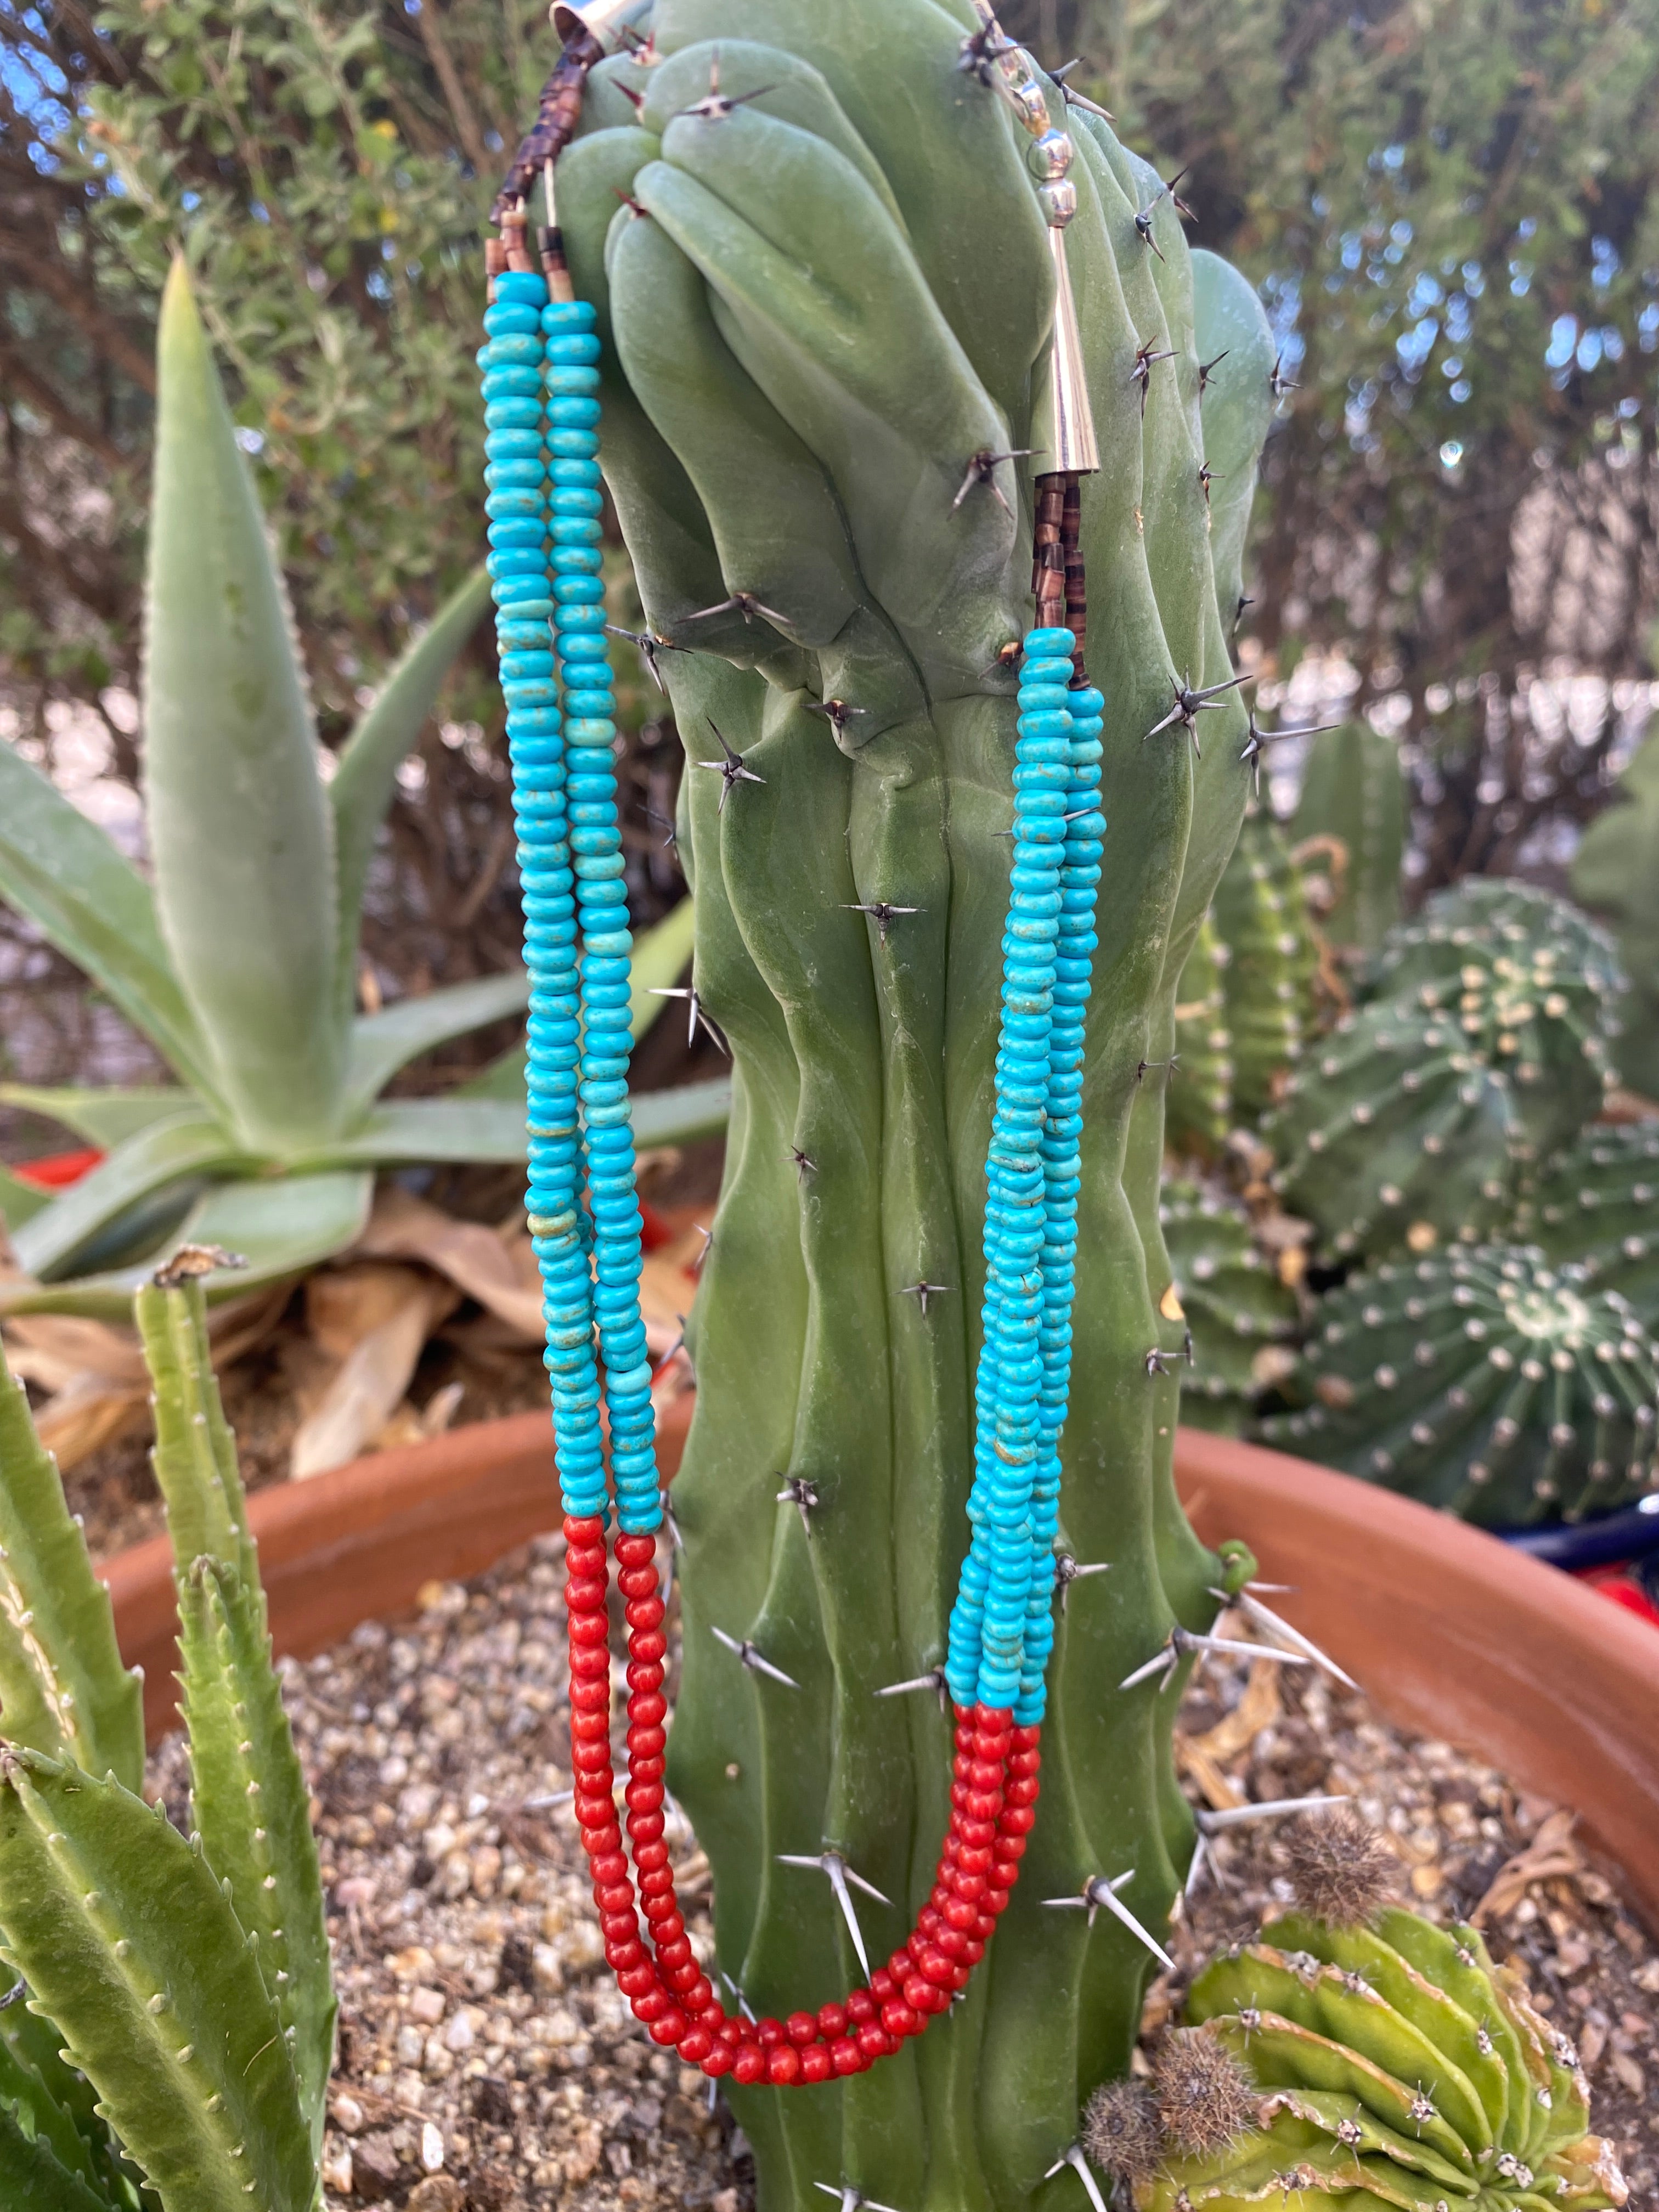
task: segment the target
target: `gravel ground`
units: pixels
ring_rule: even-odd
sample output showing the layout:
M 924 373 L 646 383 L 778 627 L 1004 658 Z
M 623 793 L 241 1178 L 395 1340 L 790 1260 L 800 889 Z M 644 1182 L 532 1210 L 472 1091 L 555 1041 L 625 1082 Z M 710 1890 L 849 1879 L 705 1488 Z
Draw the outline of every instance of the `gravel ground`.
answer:
M 568 1784 L 562 1540 L 553 1538 L 470 1585 L 429 1585 L 417 1617 L 360 1628 L 344 1646 L 304 1665 L 285 1662 L 289 1706 L 314 1793 L 342 2004 L 341 2050 L 325 2166 L 331 2209 L 380 2202 L 416 2212 L 744 2211 L 753 2203 L 752 2166 L 723 2108 L 709 2113 L 701 2076 L 651 2046 L 608 1978 L 568 1812 L 538 1802 Z M 1596 2124 L 1616 2142 L 1636 2206 L 1654 2205 L 1659 2174 L 1659 1947 L 1622 1905 L 1615 1876 L 1575 1846 L 1568 1814 L 1518 1796 L 1501 1775 L 1438 1743 L 1404 1736 L 1323 1677 L 1261 1662 L 1212 1662 L 1183 1703 L 1178 1751 L 1189 1793 L 1200 1803 L 1345 1791 L 1398 1849 L 1402 1895 L 1437 1919 L 1480 1912 L 1494 1952 L 1525 1960 L 1538 2004 L 1576 2039 L 1596 2093 Z M 1230 1831 L 1171 1941 L 1184 1975 L 1287 1897 L 1280 1837 L 1266 1823 Z M 694 1944 L 709 1946 L 708 1870 L 688 1830 L 670 1831 Z M 181 1741 L 157 1753 L 155 1786 L 182 1823 L 186 1782 Z M 1181 1991 L 1165 1978 L 1149 1992 L 1143 2042 L 1154 2039 Z

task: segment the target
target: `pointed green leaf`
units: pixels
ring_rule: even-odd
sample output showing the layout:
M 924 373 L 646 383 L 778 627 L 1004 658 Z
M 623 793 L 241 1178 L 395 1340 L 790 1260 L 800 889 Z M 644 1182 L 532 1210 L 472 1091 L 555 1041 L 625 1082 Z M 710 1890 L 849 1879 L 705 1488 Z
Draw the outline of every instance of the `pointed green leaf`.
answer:
M 191 1175 L 224 1174 L 255 1164 L 248 1154 L 203 1107 L 191 1105 L 127 1140 L 82 1179 L 57 1196 L 19 1229 L 12 1238 L 16 1260 L 27 1273 L 45 1280 L 66 1272 L 76 1255 L 97 1233 L 146 1198 Z
M 3 1218 L 8 1232 L 15 1232 L 52 1202 L 52 1194 L 31 1184 L 3 1167 L 0 1167 L 0 1216 Z
M 55 1464 L 35 1433 L 24 1390 L 0 1358 L 0 1707 L 7 1740 L 72 1762 L 97 1775 L 112 1771 L 131 1790 L 142 1784 L 144 1755 L 141 1681 L 122 1666 L 107 1589 L 94 1577 L 82 1532 L 69 1511 Z
M 4 1898 L 6 1957 L 27 1980 L 36 2005 L 60 2028 L 75 2063 L 93 2081 L 112 2128 L 170 2212 L 240 2212 L 252 2202 L 265 2212 L 309 2212 L 316 2194 L 315 2166 L 287 2044 L 251 1948 L 205 1858 L 133 1794 L 29 1752 L 0 1751 L 0 1895 Z
M 514 1101 L 522 1109 L 526 1095 L 526 1046 L 521 1042 L 489 1064 L 480 1073 L 455 1086 L 447 1096 L 458 1100 Z
M 134 1315 L 152 1382 L 155 1431 L 153 1466 L 167 1508 L 169 1533 L 179 1572 L 203 1556 L 238 1566 L 256 1592 L 260 1586 L 233 1436 L 223 1414 L 207 1332 L 205 1303 L 199 1281 L 187 1281 L 177 1286 L 148 1283 L 134 1299 Z
M 377 1013 L 359 1018 L 353 1024 L 347 1093 L 349 1113 L 369 1107 L 394 1073 L 422 1054 L 483 1025 L 523 1011 L 529 1001 L 529 976 L 522 968 L 504 974 L 489 976 L 403 1000 Z
M 101 828 L 86 817 L 9 744 L 0 744 L 0 897 L 36 924 L 154 1044 L 182 1079 L 204 1090 L 212 1087 L 212 1059 L 162 939 L 150 889 Z
M 224 1883 L 242 1927 L 257 1940 L 257 1954 L 286 2032 L 289 2031 L 302 2107 L 316 2152 L 320 2152 L 336 2014 L 323 1896 L 308 1809 L 308 1790 L 296 1755 L 270 1650 L 263 1603 L 234 1566 L 205 1558 L 181 1565 L 179 1583 L 185 1715 L 191 1762 L 193 1818 L 210 1864 Z
M 632 1115 L 636 1146 L 641 1149 L 683 1144 L 724 1133 L 731 1116 L 733 1088 L 729 1076 L 660 1091 L 635 1093 L 632 1101 Z
M 130 2167 L 96 2111 L 97 2094 L 85 2076 L 65 2063 L 61 2052 L 64 2038 L 54 2024 L 22 2002 L 0 2011 L 0 2045 L 12 2076 L 39 2086 L 29 2094 L 32 2106 L 38 2097 L 49 2108 L 46 2119 L 39 2123 L 50 2134 L 61 2162 L 84 2175 L 92 2189 L 121 2212 L 142 2212 L 137 2187 Z M 65 2122 L 78 2138 L 79 2151 L 64 2130 Z M 17 2102 L 9 2088 L 3 2093 L 6 2102 Z
M 108 1151 L 195 1102 L 176 1088 L 95 1089 L 42 1087 L 22 1085 L 0 1085 L 0 1103 L 60 1122 L 92 1146 Z
M 325 1146 L 303 1164 L 309 1168 L 356 1164 L 385 1166 L 453 1161 L 520 1162 L 526 1158 L 526 1137 L 523 1100 L 467 1099 L 447 1096 L 435 1099 L 393 1099 L 377 1105 L 348 1134 Z
M 110 2198 L 95 2191 L 89 2179 L 62 2156 L 64 2147 L 44 2121 L 39 2108 L 0 2100 L 0 2201 L 33 2212 L 110 2212 Z M 3 2068 L 0 2068 L 0 2083 L 3 2082 Z
M 206 1035 L 219 1086 L 238 1128 L 253 1146 L 276 1150 L 328 1130 L 336 1117 L 344 1070 L 345 1020 L 336 995 L 337 908 L 332 819 L 318 769 L 315 735 L 277 570 L 182 262 L 175 262 L 164 295 L 159 334 L 157 428 L 147 591 L 144 716 L 145 800 L 161 927 L 179 978 Z
M 241 1269 L 216 1269 L 201 1279 L 209 1304 L 217 1304 L 303 1273 L 353 1244 L 363 1231 L 372 1201 L 374 1176 L 367 1169 L 221 1182 L 203 1194 L 159 1248 L 128 1266 L 40 1285 L 0 1283 L 0 1312 L 74 1314 L 119 1321 L 130 1319 L 134 1294 L 182 1243 L 219 1246 L 246 1261 Z
M 343 1017 L 349 1019 L 355 999 L 356 960 L 361 902 L 375 840 L 392 794 L 398 767 L 417 740 L 449 668 L 467 643 L 489 600 L 489 579 L 480 568 L 457 589 L 400 658 L 343 749 L 328 793 L 334 821 L 337 873 L 337 988 Z

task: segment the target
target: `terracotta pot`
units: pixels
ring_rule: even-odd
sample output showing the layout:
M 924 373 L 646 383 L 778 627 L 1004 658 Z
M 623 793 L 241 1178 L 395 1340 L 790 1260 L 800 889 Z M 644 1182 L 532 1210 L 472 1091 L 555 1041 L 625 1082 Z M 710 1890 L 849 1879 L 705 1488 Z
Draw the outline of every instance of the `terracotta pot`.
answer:
M 1659 1921 L 1659 1635 L 1564 1575 L 1460 1522 L 1357 1480 L 1220 1437 L 1181 1431 L 1176 1467 L 1184 1501 L 1206 1540 L 1241 1537 L 1257 1555 L 1265 1577 L 1297 1586 L 1278 1606 L 1358 1680 L 1389 1717 L 1491 1759 L 1527 1791 L 1577 1808 L 1592 1838 L 1622 1866 L 1636 1894 Z M 556 1526 L 558 1512 L 548 1418 L 534 1413 L 463 1428 L 423 1444 L 377 1454 L 313 1480 L 263 1490 L 251 1502 L 277 1652 L 305 1656 L 338 1641 L 363 1620 L 405 1612 L 426 1582 L 477 1575 L 528 1538 Z M 174 1615 L 169 1547 L 162 1538 L 123 1553 L 107 1570 L 124 1653 L 147 1670 L 146 1713 L 153 1738 L 169 1726 L 174 1706 Z M 685 1396 L 663 1425 L 663 1472 L 678 1468 L 693 1401 Z

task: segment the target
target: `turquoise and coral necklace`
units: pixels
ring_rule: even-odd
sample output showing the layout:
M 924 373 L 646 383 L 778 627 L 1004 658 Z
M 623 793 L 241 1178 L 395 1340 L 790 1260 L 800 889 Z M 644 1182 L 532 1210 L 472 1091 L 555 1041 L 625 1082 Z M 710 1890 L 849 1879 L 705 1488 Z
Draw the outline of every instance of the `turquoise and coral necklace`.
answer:
M 1098 811 L 1103 700 L 1085 682 L 1078 477 L 1097 465 L 1065 256 L 1064 229 L 1076 209 L 1069 138 L 1051 126 L 1037 75 L 981 6 L 982 32 L 963 43 L 963 63 L 999 85 L 1029 132 L 1057 281 L 1051 383 L 1057 467 L 1037 483 L 1034 626 L 1024 641 L 1012 773 L 1015 813 L 984 1237 L 986 1273 L 968 1545 L 943 1669 L 955 1711 L 951 1811 L 932 1891 L 907 1942 L 845 1999 L 780 2020 L 727 2014 L 695 1957 L 677 1899 L 664 1830 L 665 1636 L 654 1554 L 664 1510 L 655 1463 L 652 1375 L 639 1299 L 641 1237 L 629 1094 L 630 947 L 613 760 L 617 737 L 602 582 L 597 317 L 574 296 L 553 213 L 553 166 L 579 120 L 585 76 L 605 49 L 574 9 L 556 10 L 567 44 L 497 204 L 483 351 L 489 556 L 515 799 L 531 995 L 528 1030 L 529 1224 L 541 1276 L 567 1559 L 574 1803 L 610 1966 L 652 2039 L 711 2075 L 786 2086 L 857 2074 L 919 2033 L 966 1984 L 1009 1899 L 1036 1814 L 1070 1356 L 1085 1018 L 1104 823 Z M 628 1626 L 628 1776 L 620 1820 L 611 1755 L 608 1580 L 612 1551 Z M 545 189 L 548 220 L 528 252 L 526 201 Z

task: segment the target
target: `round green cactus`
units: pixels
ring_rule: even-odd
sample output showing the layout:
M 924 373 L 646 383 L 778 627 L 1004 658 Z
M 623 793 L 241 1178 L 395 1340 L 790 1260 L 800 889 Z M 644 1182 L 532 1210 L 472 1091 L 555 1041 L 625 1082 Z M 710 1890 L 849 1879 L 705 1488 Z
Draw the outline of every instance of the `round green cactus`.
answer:
M 1223 982 L 1232 1045 L 1234 1097 L 1240 1114 L 1252 1118 L 1264 1112 L 1279 1095 L 1288 1072 L 1300 1061 L 1317 1029 L 1314 985 L 1320 955 L 1309 916 L 1303 875 L 1269 807 L 1253 801 L 1213 902 L 1216 929 L 1229 950 Z
M 1174 1287 L 1192 1337 L 1192 1366 L 1182 1385 L 1182 1419 L 1194 1426 L 1234 1434 L 1242 1432 L 1263 1389 L 1283 1377 L 1296 1364 L 1285 1348 L 1299 1318 L 1295 1295 L 1255 1244 L 1248 1219 L 1236 1206 L 1190 1182 L 1165 1182 L 1159 1199 L 1165 1242 L 1172 1267 Z
M 1535 1249 L 1496 1245 L 1374 1268 L 1325 1297 L 1304 1360 L 1312 1404 L 1265 1425 L 1270 1440 L 1486 1525 L 1515 1526 L 1556 1517 L 1577 1518 L 1616 1506 L 1655 1485 L 1659 1357 L 1654 1341 L 1622 1297 L 1587 1286 L 1572 1270 L 1552 1270 Z
M 1571 1263 L 1588 1284 L 1623 1294 L 1650 1328 L 1659 1328 L 1659 1122 L 1650 1121 L 1622 1126 L 1593 1127 L 1526 1187 L 1516 1210 L 1512 1234 L 1540 1245 L 1552 1263 Z
M 1446 1242 L 1477 1243 L 1501 1228 L 1526 1169 L 1575 1137 L 1600 1106 L 1609 1074 L 1610 1005 L 1618 988 L 1617 963 L 1606 934 L 1563 902 L 1521 884 L 1474 881 L 1431 900 L 1422 918 L 1390 933 L 1368 983 L 1367 996 L 1288 1083 L 1283 1104 L 1263 1129 L 1279 1159 L 1274 1184 L 1292 1210 L 1315 1222 L 1327 1249 L 1339 1257 L 1429 1249 Z
M 1166 1101 L 1165 1136 L 1169 1148 L 1182 1157 L 1212 1159 L 1219 1152 L 1233 1121 L 1231 1037 L 1227 1023 L 1224 971 L 1231 955 L 1206 915 L 1182 971 L 1176 993 L 1176 1067 Z
M 1193 1984 L 1186 2015 L 1247 2076 L 1255 2093 L 1255 2118 L 1213 2148 L 1173 2156 L 1135 2192 L 1141 2212 L 1236 2212 L 1293 2203 L 1304 2212 L 1342 2206 L 1352 2212 L 1545 2212 L 1549 2206 L 1594 2212 L 1624 2205 L 1627 2193 L 1611 2144 L 1590 2132 L 1588 2086 L 1572 2044 L 1535 2010 L 1516 1972 L 1494 1965 L 1478 1931 L 1464 1925 L 1442 1929 L 1408 1911 L 1385 1908 L 1366 1924 L 1339 1926 L 1297 1912 L 1272 1922 L 1258 1940 L 1212 1963 Z

